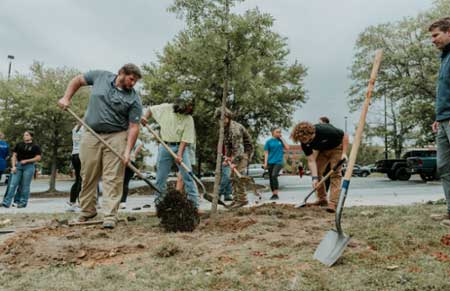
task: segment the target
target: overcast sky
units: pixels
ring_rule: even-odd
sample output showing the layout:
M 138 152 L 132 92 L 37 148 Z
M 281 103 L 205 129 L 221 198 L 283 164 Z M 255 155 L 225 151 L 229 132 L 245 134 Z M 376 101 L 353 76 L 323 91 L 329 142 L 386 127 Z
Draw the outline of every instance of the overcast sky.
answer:
M 127 1 L 105 0 L 0 0 L 0 74 L 7 74 L 8 63 L 7 55 L 14 54 L 13 70 L 24 74 L 34 60 L 43 62 L 49 66 L 63 66 L 74 67 L 82 71 L 93 69 L 103 69 L 115 71 L 123 64 L 129 62 L 141 64 L 155 60 L 156 52 L 161 52 L 166 43 L 172 39 L 179 30 L 183 29 L 183 24 L 166 10 L 172 0 L 131 0 Z M 308 68 L 308 75 L 306 85 L 309 101 L 295 113 L 294 121 L 307 120 L 317 121 L 320 116 L 326 115 L 339 127 L 344 128 L 344 116 L 349 115 L 347 104 L 347 91 L 350 85 L 349 71 L 352 61 L 354 44 L 359 33 L 370 25 L 399 20 L 406 16 L 413 16 L 431 6 L 433 0 L 252 0 L 248 0 L 235 9 L 241 11 L 258 6 L 261 11 L 270 13 L 276 19 L 274 29 L 287 38 L 290 51 L 289 61 L 298 60 Z M 359 113 L 350 116 L 349 129 L 359 120 Z

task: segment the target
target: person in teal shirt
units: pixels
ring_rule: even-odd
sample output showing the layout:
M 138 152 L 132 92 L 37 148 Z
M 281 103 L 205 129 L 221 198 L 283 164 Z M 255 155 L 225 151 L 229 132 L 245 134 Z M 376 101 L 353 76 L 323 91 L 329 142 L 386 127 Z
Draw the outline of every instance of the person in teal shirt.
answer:
M 281 132 L 281 128 L 275 128 L 271 130 L 272 134 L 272 137 L 266 141 L 264 148 L 264 168 L 268 169 L 270 180 L 270 184 L 272 192 L 271 200 L 278 200 L 279 198 L 278 193 L 279 187 L 278 178 L 280 170 L 283 168 L 284 158 L 284 151 L 289 149 L 289 147 L 282 137 Z

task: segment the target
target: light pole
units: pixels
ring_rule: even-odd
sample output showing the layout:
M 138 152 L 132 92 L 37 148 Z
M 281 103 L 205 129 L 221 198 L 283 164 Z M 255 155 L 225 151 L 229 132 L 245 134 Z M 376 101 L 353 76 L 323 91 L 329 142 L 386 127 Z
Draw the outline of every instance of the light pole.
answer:
M 11 70 L 12 65 L 12 61 L 14 58 L 14 56 L 12 55 L 8 55 L 9 62 L 8 75 L 8 80 L 10 80 Z
M 388 158 L 388 145 L 387 128 L 387 107 L 386 94 L 384 97 L 384 128 L 385 142 L 384 140 L 385 146 L 385 152 L 384 157 L 386 161 Z
M 348 117 L 347 116 L 343 117 L 345 118 L 345 133 L 347 133 L 347 123 Z

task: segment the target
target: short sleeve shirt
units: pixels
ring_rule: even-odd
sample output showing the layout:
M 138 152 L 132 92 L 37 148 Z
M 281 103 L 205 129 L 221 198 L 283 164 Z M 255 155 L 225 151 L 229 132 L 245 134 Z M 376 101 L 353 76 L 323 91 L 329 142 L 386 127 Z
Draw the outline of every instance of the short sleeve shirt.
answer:
M 39 145 L 33 143 L 29 143 L 19 142 L 15 147 L 13 151 L 14 152 L 15 152 L 17 156 L 17 160 L 20 161 L 35 158 L 37 155 L 41 155 L 41 149 Z
M 267 141 L 264 146 L 264 151 L 268 151 L 268 164 L 279 164 L 277 165 L 283 164 L 284 156 L 284 148 L 283 144 L 280 139 L 274 138 L 273 137 L 268 140 Z
M 72 155 L 79 154 L 80 148 L 80 144 L 82 135 L 84 132 L 84 127 L 82 126 L 78 128 L 78 126 L 75 126 L 72 131 L 72 142 L 73 144 Z
M 6 169 L 7 165 L 6 158 L 8 157 L 9 153 L 9 146 L 7 142 L 5 141 L 0 141 L 0 171 L 4 171 Z
M 340 129 L 335 128 L 332 124 L 315 124 L 315 136 L 313 140 L 309 143 L 301 144 L 303 150 L 306 156 L 312 155 L 314 149 L 319 151 L 324 150 L 329 150 L 335 148 L 341 144 L 344 134 L 344 132 Z
M 128 90 L 118 88 L 114 85 L 117 75 L 110 72 L 97 70 L 95 71 L 90 71 L 84 74 L 84 78 L 88 85 L 92 85 L 91 94 L 85 118 L 86 123 L 95 131 L 99 133 L 110 133 L 128 130 L 129 123 L 139 123 L 142 113 L 142 106 L 140 98 L 134 89 Z
M 162 104 L 150 107 L 150 109 L 152 116 L 161 127 L 160 134 L 161 132 L 161 138 L 166 142 L 185 142 L 192 145 L 195 141 L 195 130 L 194 121 L 191 115 L 187 115 L 174 112 L 173 108 L 173 104 L 164 103 Z

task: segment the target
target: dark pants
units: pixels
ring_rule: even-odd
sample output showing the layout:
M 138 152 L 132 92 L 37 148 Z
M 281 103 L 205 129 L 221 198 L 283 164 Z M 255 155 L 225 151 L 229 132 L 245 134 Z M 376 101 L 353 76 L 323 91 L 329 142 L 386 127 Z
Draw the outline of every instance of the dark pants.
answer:
M 120 203 L 124 203 L 126 202 L 129 190 L 129 183 L 134 173 L 129 167 L 126 167 L 124 176 L 123 191 Z M 136 168 L 136 164 L 132 162 L 132 163 Z
M 283 165 L 279 164 L 269 164 L 268 167 L 268 171 L 269 173 L 271 190 L 274 191 L 274 190 L 278 190 L 279 188 L 278 178 L 280 170 L 283 168 Z
M 75 181 L 71 188 L 70 193 L 70 201 L 71 203 L 75 203 L 79 197 L 79 196 L 81 189 L 82 182 L 81 173 L 81 162 L 78 154 L 74 154 L 73 156 L 72 154 L 72 165 L 75 171 Z

